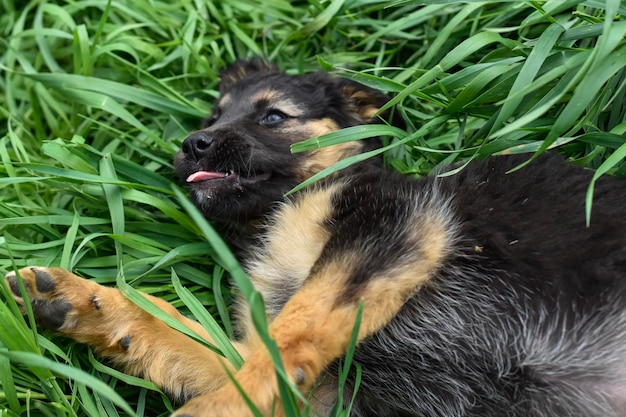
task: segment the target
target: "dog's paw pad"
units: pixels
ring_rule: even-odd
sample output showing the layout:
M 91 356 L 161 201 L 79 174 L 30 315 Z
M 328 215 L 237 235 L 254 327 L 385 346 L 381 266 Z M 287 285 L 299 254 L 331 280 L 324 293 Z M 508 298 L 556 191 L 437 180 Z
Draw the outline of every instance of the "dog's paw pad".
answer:
M 52 277 L 44 270 L 34 268 L 30 268 L 33 273 L 34 273 L 35 277 L 35 282 L 37 291 L 41 293 L 48 293 L 52 291 L 56 288 L 56 284 Z
M 61 328 L 65 322 L 68 314 L 72 309 L 72 306 L 65 296 L 64 291 L 58 291 L 58 272 L 56 278 L 44 268 L 38 268 L 30 267 L 19 270 L 19 276 L 22 278 L 24 287 L 28 295 L 36 321 L 43 327 L 53 330 L 57 330 Z M 15 299 L 20 306 L 24 306 L 24 298 L 15 272 L 9 272 L 5 277 L 6 282 Z
M 39 324 L 45 328 L 52 330 L 58 330 L 62 327 L 66 320 L 66 316 L 70 312 L 72 308 L 71 304 L 64 299 L 60 299 L 52 301 L 47 300 L 35 299 L 32 303 L 33 312 Z
M 38 293 L 44 294 L 52 292 L 56 288 L 56 284 L 53 278 L 44 269 L 30 268 L 19 271 L 24 281 L 24 285 L 27 291 L 30 295 L 33 282 Z M 5 277 L 13 294 L 18 297 L 22 297 L 21 291 L 17 279 L 15 272 L 10 272 Z
M 5 276 L 5 277 L 9 287 L 14 296 L 17 297 L 21 298 L 22 296 L 21 290 L 18 283 L 16 274 L 14 273 L 10 273 Z M 25 285 L 27 292 L 29 289 L 28 283 L 24 282 L 24 287 Z

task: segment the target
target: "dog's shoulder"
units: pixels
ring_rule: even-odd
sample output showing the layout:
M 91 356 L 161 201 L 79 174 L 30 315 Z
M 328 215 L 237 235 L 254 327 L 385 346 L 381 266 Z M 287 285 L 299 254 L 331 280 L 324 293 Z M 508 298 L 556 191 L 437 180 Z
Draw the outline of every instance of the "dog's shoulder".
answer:
M 263 293 L 271 315 L 278 313 L 286 301 L 318 270 L 332 264 L 353 272 L 341 290 L 346 298 L 355 295 L 376 276 L 384 276 L 387 270 L 407 268 L 411 262 L 420 262 L 420 258 L 412 255 L 422 253 L 424 259 L 435 259 L 433 266 L 445 257 L 455 238 L 456 224 L 451 212 L 449 196 L 439 192 L 434 178 L 418 180 L 394 172 L 366 167 L 330 181 L 323 181 L 299 193 L 282 203 L 267 222 L 260 247 L 248 258 L 247 267 L 256 287 Z

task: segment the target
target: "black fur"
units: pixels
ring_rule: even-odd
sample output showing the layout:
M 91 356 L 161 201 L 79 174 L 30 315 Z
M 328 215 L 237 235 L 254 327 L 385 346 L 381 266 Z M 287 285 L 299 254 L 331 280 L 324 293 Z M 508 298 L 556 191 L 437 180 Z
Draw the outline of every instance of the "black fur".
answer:
M 524 157 L 494 158 L 485 163 L 474 164 L 455 176 L 420 181 L 415 185 L 422 188 L 437 185 L 444 194 L 453 196 L 455 217 L 461 221 L 461 237 L 453 253 L 432 284 L 410 300 L 390 325 L 359 346 L 355 359 L 364 369 L 355 415 L 380 416 L 623 416 L 626 363 L 626 248 L 624 244 L 626 225 L 623 213 L 625 184 L 612 178 L 602 179 L 596 188 L 591 229 L 585 227 L 584 204 L 586 187 L 591 179 L 591 173 L 564 163 L 559 156 L 544 157 L 521 171 L 506 175 L 506 171 L 525 161 Z
M 355 300 L 366 281 L 391 269 L 404 257 L 416 256 L 405 243 L 412 231 L 408 213 L 418 204 L 416 197 L 429 199 L 428 206 L 441 206 L 458 227 L 457 236 L 434 280 L 410 298 L 392 322 L 359 345 L 354 360 L 363 367 L 363 376 L 353 409 L 353 416 L 613 416 L 626 417 L 626 217 L 622 214 L 626 201 L 626 183 L 604 177 L 596 186 L 591 227 L 585 227 L 585 193 L 592 173 L 564 162 L 560 156 L 542 156 L 519 172 L 505 173 L 528 158 L 524 157 L 499 157 L 472 164 L 456 175 L 415 180 L 382 170 L 379 161 L 368 161 L 325 181 L 320 188 L 341 180 L 350 184 L 334 197 L 332 214 L 323 225 L 331 236 L 312 270 L 345 252 L 360 251 L 363 262 L 356 268 L 341 299 Z M 286 135 L 277 125 L 267 128 L 262 120 L 272 111 L 269 101 L 250 102 L 250 97 L 268 88 L 291 101 L 302 112 L 297 123 L 330 118 L 339 128 L 371 122 L 362 116 L 387 101 L 383 94 L 350 81 L 319 73 L 291 77 L 260 61 L 240 62 L 224 72 L 220 92 L 230 98 L 216 109 L 203 130 L 190 136 L 176 160 L 176 169 L 183 180 L 198 171 L 234 172 L 241 182 L 191 183 L 191 194 L 205 215 L 226 227 L 236 245 L 248 247 L 263 230 L 255 227 L 284 200 L 283 194 L 296 184 L 298 168 L 310 157 L 306 154 L 291 155 L 289 144 L 307 137 Z M 269 297 L 268 308 L 278 311 L 295 289 L 282 289 Z M 336 365 L 327 370 L 330 381 L 337 376 Z M 371 149 L 376 141 L 364 141 L 362 150 Z M 346 390 L 346 401 L 353 392 Z
M 382 177 L 378 169 L 352 176 L 349 187 L 335 198 L 333 215 L 327 221 L 328 230 L 331 236 L 318 259 L 318 264 L 328 264 L 333 257 L 340 258 L 344 254 L 353 251 L 359 252 L 361 261 L 355 269 L 341 298 L 351 300 L 360 298 L 360 288 L 374 276 L 384 276 L 386 270 L 392 269 L 403 257 L 420 255 L 416 253 L 410 253 L 411 246 L 406 244 L 411 229 L 406 227 L 411 220 L 411 210 L 414 203 L 411 191 L 414 183 L 399 175 L 388 173 Z

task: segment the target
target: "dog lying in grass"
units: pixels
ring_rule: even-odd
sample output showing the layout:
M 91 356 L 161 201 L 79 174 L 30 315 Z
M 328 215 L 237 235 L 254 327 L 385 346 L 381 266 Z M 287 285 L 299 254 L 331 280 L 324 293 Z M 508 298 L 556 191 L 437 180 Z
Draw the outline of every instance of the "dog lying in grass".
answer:
M 287 376 L 310 401 L 310 415 L 327 416 L 341 394 L 349 404 L 356 384 L 355 374 L 350 374 L 343 393 L 337 390 L 337 364 L 348 348 L 357 315 L 361 318 L 354 360 L 363 369 L 351 416 L 626 416 L 626 184 L 607 177 L 596 185 L 591 228 L 584 224 L 585 191 L 592 175 L 553 156 L 541 157 L 519 172 L 506 172 L 528 158 L 499 157 L 471 165 L 456 175 L 414 179 L 384 170 L 375 158 L 353 165 L 287 198 L 286 191 L 339 160 L 380 146 L 377 139 L 344 143 L 302 154 L 290 153 L 292 143 L 350 126 L 379 122 L 377 112 L 389 99 L 382 93 L 354 82 L 322 73 L 289 76 L 258 60 L 240 61 L 222 72 L 219 101 L 201 129 L 189 135 L 175 159 L 176 170 L 203 214 L 220 226 L 233 245 L 266 304 L 270 335 L 277 343 Z M 233 343 L 246 362 L 238 371 L 212 350 L 174 330 L 126 299 L 117 289 L 106 288 L 59 268 L 31 268 L 20 270 L 39 324 L 95 348 L 126 372 L 149 379 L 186 404 L 173 415 L 182 417 L 253 415 L 238 389 L 242 389 L 262 415 L 282 415 L 275 369 L 266 347 L 256 332 L 245 301 L 238 304 L 240 338 Z M 209 341 L 207 332 L 162 300 L 144 296 Z M 5 278 L 19 303 L 23 301 L 15 272 Z

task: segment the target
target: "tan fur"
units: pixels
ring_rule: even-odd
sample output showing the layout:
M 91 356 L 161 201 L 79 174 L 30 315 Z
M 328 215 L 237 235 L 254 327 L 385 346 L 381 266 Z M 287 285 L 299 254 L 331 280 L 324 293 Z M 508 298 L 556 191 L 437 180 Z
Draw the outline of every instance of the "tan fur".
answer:
M 269 88 L 260 91 L 256 93 L 251 97 L 250 98 L 250 102 L 253 103 L 257 103 L 262 101 L 273 102 L 278 96 L 277 91 Z
M 323 119 L 311 120 L 306 122 L 304 124 L 296 120 L 288 120 L 281 128 L 281 134 L 295 143 L 307 139 L 319 136 L 336 131 L 340 128 L 333 120 L 325 118 Z M 294 113 L 300 110 L 294 109 L 288 110 Z M 284 112 L 288 113 L 286 106 Z M 282 108 L 277 106 L 278 110 Z
M 340 129 L 335 121 L 329 118 L 321 118 L 323 119 L 312 120 L 308 121 L 304 126 L 305 132 L 306 130 L 306 135 L 310 138 L 323 135 Z
M 227 93 L 226 92 L 219 100 L 219 107 L 222 108 L 227 106 L 231 103 L 232 99 L 232 98 L 231 94 Z
M 327 265 L 313 276 L 309 276 L 298 291 L 287 303 L 270 326 L 270 332 L 279 347 L 287 374 L 295 378 L 300 372 L 304 377 L 298 386 L 305 394 L 313 387 L 322 371 L 333 361 L 344 354 L 348 346 L 351 332 L 346 330 L 354 326 L 360 301 L 363 300 L 363 314 L 358 340 L 362 340 L 388 323 L 414 291 L 427 283 L 445 256 L 450 237 L 446 222 L 437 215 L 425 215 L 417 219 L 425 234 L 415 234 L 417 252 L 415 257 L 381 277 L 374 277 L 354 301 L 347 302 L 338 298 L 345 292 L 345 286 L 352 271 L 361 261 L 359 253 L 349 253 Z M 264 415 L 269 415 L 278 395 L 273 367 L 263 347 L 258 347 L 237 375 L 237 380 L 259 408 Z M 225 405 L 221 398 L 232 397 L 232 388 L 226 387 L 197 401 L 205 405 L 219 403 Z M 295 226 L 284 217 L 281 226 Z M 289 250 L 285 245 L 281 250 Z M 302 255 L 305 262 L 307 255 Z M 292 237 L 291 242 L 297 241 Z
M 330 215 L 331 209 L 330 201 L 334 193 L 341 187 L 338 183 L 330 187 L 306 192 L 295 204 L 284 204 L 276 214 L 263 248 L 256 260 L 249 261 L 248 273 L 256 289 L 267 301 L 277 289 L 286 285 L 298 289 L 310 274 L 310 270 L 328 239 L 327 231 L 322 227 L 324 221 Z M 248 305 L 241 299 L 236 310 L 240 326 L 249 337 L 248 343 L 252 343 L 252 337 L 256 337 Z M 285 283 L 285 277 L 289 277 L 289 281 Z M 273 312 L 268 312 L 271 317 Z
M 266 99 L 271 103 L 271 108 L 277 110 L 281 111 L 290 117 L 299 117 L 303 115 L 303 110 L 295 103 L 287 98 L 275 95 L 270 96 Z M 257 95 L 253 97 L 253 101 L 259 101 L 263 99 L 263 95 Z
M 248 271 L 257 290 L 268 297 L 267 291 L 271 291 L 288 276 L 294 281 L 293 285 L 298 288 L 308 275 L 313 264 L 318 257 L 328 238 L 327 232 L 322 226 L 324 221 L 330 214 L 331 210 L 330 199 L 340 186 L 336 183 L 334 186 L 319 190 L 306 192 L 295 204 L 285 204 L 274 217 L 273 227 L 266 240 L 262 253 L 263 261 L 254 261 L 250 263 Z
M 102 286 L 92 281 L 86 280 L 60 268 L 37 268 L 49 273 L 57 286 L 51 293 L 41 294 L 36 289 L 35 276 L 31 268 L 22 268 L 20 274 L 28 286 L 31 300 L 55 300 L 62 297 L 72 305 L 65 324 L 58 332 L 77 341 L 90 345 L 101 355 L 111 359 L 127 373 L 144 377 L 175 396 L 179 395 L 182 388 L 199 393 L 215 389 L 227 381 L 226 369 L 233 370 L 224 359 L 209 349 L 174 330 L 127 299 L 119 290 Z M 211 338 L 201 325 L 183 316 L 170 304 L 158 298 L 143 294 L 148 299 L 168 314 L 188 327 L 211 344 Z M 121 339 L 127 336 L 131 337 L 128 351 L 121 346 Z M 247 353 L 246 346 L 234 344 L 244 357 Z M 20 304 L 24 301 L 19 297 L 15 297 Z
M 286 97 L 280 96 L 278 92 L 272 89 L 265 89 L 256 93 L 250 98 L 250 102 L 255 103 L 266 102 L 271 103 L 270 108 L 284 112 L 287 115 L 291 117 L 298 117 L 303 114 L 303 110 L 295 104 L 295 102 Z
M 350 98 L 351 108 L 352 113 L 365 124 L 372 122 L 382 103 L 372 102 L 372 96 L 366 92 L 351 86 L 344 86 L 343 91 L 344 95 Z
M 359 115 L 365 120 L 374 120 L 379 110 L 379 108 L 375 106 L 368 106 L 365 108 L 360 110 Z
M 374 279 L 369 281 L 362 296 L 365 301 L 364 310 L 368 314 L 372 314 L 372 320 L 364 321 L 359 334 L 360 338 L 368 335 L 386 325 L 411 295 L 428 283 L 445 257 L 450 246 L 451 232 L 443 219 L 435 215 L 426 214 L 412 222 L 413 238 L 418 249 L 414 257 L 402 264 L 397 265 L 385 279 Z
M 362 145 L 357 141 L 344 143 L 325 147 L 310 152 L 299 168 L 297 175 L 298 181 L 303 181 L 309 178 L 316 173 L 324 169 L 349 156 L 357 154 L 361 151 Z M 292 136 L 294 142 L 314 137 L 321 136 L 339 130 L 339 127 L 336 122 L 328 118 L 307 121 L 304 125 L 294 122 L 290 122 L 283 129 L 283 133 Z
M 302 182 L 322 170 L 335 164 L 340 160 L 358 153 L 362 150 L 362 145 L 357 141 L 352 141 L 318 149 L 310 152 L 299 168 L 297 179 Z M 320 119 L 307 122 L 305 127 L 307 135 L 304 137 L 314 137 L 323 135 L 340 129 L 335 122 L 329 119 Z
M 301 166 L 297 176 L 299 181 L 303 181 L 309 178 L 313 175 L 345 158 L 359 153 L 362 145 L 354 141 L 319 149 L 311 152 L 310 157 Z

